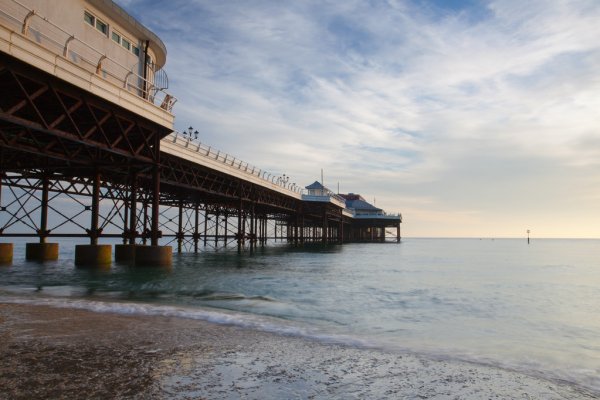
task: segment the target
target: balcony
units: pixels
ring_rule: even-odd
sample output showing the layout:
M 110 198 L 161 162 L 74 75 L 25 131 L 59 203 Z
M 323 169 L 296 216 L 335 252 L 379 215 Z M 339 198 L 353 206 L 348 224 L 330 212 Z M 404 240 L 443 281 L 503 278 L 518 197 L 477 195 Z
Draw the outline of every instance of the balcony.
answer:
M 161 86 L 166 86 L 167 78 L 163 69 L 150 74 L 156 78 L 151 81 L 141 76 L 135 72 L 138 67 L 127 67 L 108 57 L 98 49 L 84 42 L 66 30 L 15 0 L 2 1 L 0 12 L 0 50 L 33 66 L 91 92 L 171 129 L 174 121 L 172 109 L 177 100 L 162 87 L 155 85 L 154 81 L 161 82 Z

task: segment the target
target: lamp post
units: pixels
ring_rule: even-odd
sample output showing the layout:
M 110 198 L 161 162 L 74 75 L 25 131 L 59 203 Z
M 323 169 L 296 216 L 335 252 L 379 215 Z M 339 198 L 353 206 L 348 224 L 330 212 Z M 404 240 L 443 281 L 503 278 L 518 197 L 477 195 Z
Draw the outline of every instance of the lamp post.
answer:
M 191 140 L 193 134 L 193 138 L 197 140 L 198 138 L 199 133 L 198 130 L 194 130 L 192 126 L 187 127 L 187 131 L 185 130 L 182 131 L 183 135 L 188 137 L 189 140 Z
M 281 181 L 284 187 L 286 187 L 287 184 L 289 180 L 289 176 L 286 176 L 286 174 L 283 174 L 282 181 Z

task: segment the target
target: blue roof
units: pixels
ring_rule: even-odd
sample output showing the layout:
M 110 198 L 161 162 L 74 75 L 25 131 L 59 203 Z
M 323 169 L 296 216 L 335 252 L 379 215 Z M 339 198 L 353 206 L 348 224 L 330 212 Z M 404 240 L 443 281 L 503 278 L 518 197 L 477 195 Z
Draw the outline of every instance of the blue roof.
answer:
M 316 181 L 310 185 L 305 187 L 307 190 L 324 189 L 325 189 L 323 185 L 317 181 Z
M 382 209 L 378 208 L 367 202 L 363 200 L 358 199 L 356 200 L 346 200 L 346 207 L 351 209 L 365 211 L 382 211 Z

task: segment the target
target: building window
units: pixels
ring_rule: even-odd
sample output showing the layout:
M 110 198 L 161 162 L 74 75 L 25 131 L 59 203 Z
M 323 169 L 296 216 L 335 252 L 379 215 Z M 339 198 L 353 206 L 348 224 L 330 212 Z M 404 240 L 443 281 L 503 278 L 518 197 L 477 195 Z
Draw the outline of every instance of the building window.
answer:
M 121 43 L 124 48 L 128 50 L 132 49 L 131 48 L 131 42 L 124 38 L 122 38 L 122 42 Z
M 87 11 L 84 11 L 84 21 L 91 26 L 94 27 L 100 32 L 106 36 L 108 36 L 108 24 L 107 24 L 99 19 L 91 13 Z
M 105 35 L 108 35 L 108 25 L 97 18 L 96 19 L 96 29 Z
M 138 46 L 133 45 L 131 40 L 126 38 L 120 34 L 113 30 L 111 33 L 111 37 L 113 41 L 120 45 L 127 50 L 132 52 L 134 55 L 139 57 L 140 53 L 140 50 Z
M 84 13 L 84 21 L 93 27 L 95 26 L 95 17 L 91 14 L 86 11 Z

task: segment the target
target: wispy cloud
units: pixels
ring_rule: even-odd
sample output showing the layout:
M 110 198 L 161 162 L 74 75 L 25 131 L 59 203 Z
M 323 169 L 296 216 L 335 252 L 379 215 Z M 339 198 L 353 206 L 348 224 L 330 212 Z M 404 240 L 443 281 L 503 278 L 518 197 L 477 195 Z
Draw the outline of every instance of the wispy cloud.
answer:
M 408 207 L 412 221 L 405 226 L 409 235 L 515 235 L 529 226 L 549 236 L 600 236 L 600 223 L 590 224 L 590 217 L 600 218 L 600 210 L 595 204 L 600 193 L 598 165 L 600 158 L 600 41 L 600 3 L 594 0 L 557 0 L 464 2 L 406 1 L 370 2 L 173 1 L 129 0 L 122 4 L 163 38 L 170 52 L 167 65 L 172 90 L 180 100 L 176 108 L 178 128 L 193 125 L 208 143 L 265 168 L 290 174 L 299 183 L 311 183 L 324 167 L 327 183 L 334 189 L 339 180 L 343 191 L 361 192 L 369 199 L 376 195 L 378 205 L 394 211 Z M 578 226 L 571 232 L 564 232 L 560 225 Z

